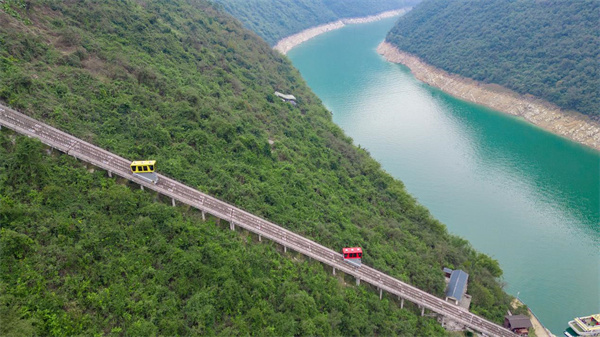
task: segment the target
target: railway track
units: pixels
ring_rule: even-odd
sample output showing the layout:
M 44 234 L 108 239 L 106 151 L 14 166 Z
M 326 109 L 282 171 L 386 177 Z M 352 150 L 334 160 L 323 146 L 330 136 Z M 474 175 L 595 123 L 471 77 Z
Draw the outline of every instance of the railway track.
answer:
M 229 222 L 233 230 L 237 226 L 271 240 L 288 248 L 310 257 L 356 278 L 358 284 L 361 280 L 375 286 L 380 290 L 380 297 L 384 291 L 414 303 L 425 309 L 435 312 L 451 320 L 489 336 L 514 337 L 514 333 L 500 326 L 419 289 L 365 265 L 357 268 L 343 261 L 341 254 L 263 219 L 226 203 L 160 174 L 158 184 L 150 183 L 131 174 L 129 165 L 131 161 L 116 155 L 2 105 L 0 105 L 0 124 L 22 134 L 39 139 L 43 143 L 107 171 L 111 174 L 116 174 L 169 197 L 180 202 L 191 206 Z

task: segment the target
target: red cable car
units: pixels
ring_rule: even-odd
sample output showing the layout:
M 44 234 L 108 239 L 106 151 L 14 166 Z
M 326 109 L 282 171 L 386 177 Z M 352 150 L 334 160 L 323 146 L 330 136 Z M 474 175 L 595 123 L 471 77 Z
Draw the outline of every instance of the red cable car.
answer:
M 358 267 L 361 266 L 362 253 L 362 249 L 359 247 L 350 247 L 348 248 L 343 248 L 342 250 L 344 261 L 345 261 L 353 265 Z

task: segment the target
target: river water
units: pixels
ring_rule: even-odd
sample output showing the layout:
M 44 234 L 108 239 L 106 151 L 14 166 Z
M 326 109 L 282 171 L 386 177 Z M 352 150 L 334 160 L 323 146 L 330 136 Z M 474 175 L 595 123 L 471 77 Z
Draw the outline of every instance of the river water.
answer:
M 314 38 L 291 50 L 288 55 L 310 86 L 333 114 L 333 118 L 356 143 L 367 149 L 386 171 L 404 183 L 409 191 L 455 234 L 468 239 L 474 247 L 498 260 L 503 268 L 506 291 L 524 301 L 554 334 L 561 335 L 572 317 L 600 313 L 600 153 L 542 130 L 514 117 L 456 99 L 415 79 L 406 67 L 387 62 L 374 51 L 397 18 L 366 24 L 350 25 Z

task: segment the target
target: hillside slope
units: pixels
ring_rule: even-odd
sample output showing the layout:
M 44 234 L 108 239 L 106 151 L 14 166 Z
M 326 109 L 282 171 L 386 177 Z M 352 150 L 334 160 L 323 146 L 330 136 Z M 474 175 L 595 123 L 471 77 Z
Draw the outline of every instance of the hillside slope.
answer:
M 215 0 L 228 12 L 241 21 L 246 27 L 255 32 L 270 44 L 274 45 L 281 39 L 309 28 L 336 21 L 342 18 L 361 17 L 368 16 L 413 5 L 422 0 L 284 0 L 280 1 L 262 0 Z
M 463 0 L 454 1 L 426 0 L 402 17 L 385 39 L 403 51 L 416 55 L 428 63 L 443 70 L 488 83 L 496 83 L 523 94 L 530 94 L 553 103 L 565 109 L 575 110 L 598 119 L 600 102 L 600 74 L 597 69 L 600 56 L 600 31 L 597 26 L 600 19 L 600 2 L 592 0 L 570 1 L 551 0 L 545 1 L 507 1 L 499 0 L 485 1 Z
M 344 335 L 445 335 L 436 321 L 422 318 L 410 310 L 401 310 L 393 300 L 380 300 L 377 293 L 364 287 L 347 286 L 342 279 L 330 277 L 330 271 L 293 253 L 278 254 L 275 244 L 252 242 L 250 237 L 219 228 L 212 220 L 203 223 L 199 213 L 156 202 L 153 194 L 119 184 L 102 172 L 90 173 L 82 163 L 66 155 L 49 156 L 39 142 L 2 131 L 0 135 L 0 214 L 1 228 L 0 336 L 58 336 L 111 334 L 132 336 L 175 335 L 339 336 Z
M 332 121 L 330 115 L 288 61 L 229 16 L 204 1 L 109 2 L 3 1 L 0 17 L 0 99 L 23 112 L 130 159 L 157 159 L 160 172 L 331 247 L 362 246 L 367 253 L 364 262 L 440 296 L 444 287 L 441 266 L 463 268 L 471 274 L 469 292 L 474 296 L 473 311 L 500 322 L 510 300 L 497 279 L 502 273 L 496 261 L 474 251 L 466 241 L 453 236 L 421 206 L 363 150 L 357 148 Z M 3 313 L 33 326 L 39 334 L 91 333 L 110 328 L 137 331 L 145 326 L 161 334 L 191 334 L 198 321 L 188 321 L 182 308 L 191 305 L 214 333 L 236 334 L 254 330 L 258 334 L 310 334 L 298 324 L 282 329 L 274 317 L 287 316 L 288 306 L 277 301 L 292 293 L 302 297 L 288 302 L 314 303 L 325 316 L 313 324 L 334 335 L 385 334 L 411 334 L 417 328 L 437 334 L 439 327 L 425 320 L 394 311 L 397 320 L 360 316 L 360 327 L 339 319 L 344 303 L 356 303 L 366 312 L 369 298 L 358 296 L 326 305 L 321 300 L 322 283 L 299 284 L 294 272 L 280 276 L 257 273 L 275 284 L 290 283 L 291 287 L 252 312 L 252 304 L 260 297 L 244 296 L 229 299 L 218 292 L 209 293 L 211 300 L 197 299 L 198 304 L 189 304 L 196 295 L 227 284 L 234 277 L 228 272 L 206 284 L 193 283 L 190 278 L 212 272 L 221 259 L 233 270 L 249 264 L 223 235 L 194 230 L 198 222 L 185 223 L 185 215 L 168 212 L 171 220 L 162 218 L 163 206 L 146 204 L 147 195 L 129 191 L 95 175 L 91 182 L 76 165 L 61 157 L 56 164 L 46 164 L 30 141 L 11 150 L 11 141 L 4 139 L 1 166 L 2 281 Z M 170 263 L 191 263 L 190 271 L 203 270 L 180 280 L 184 268 L 171 275 Z M 297 107 L 283 102 L 273 95 L 275 90 L 298 96 Z M 201 250 L 215 239 L 225 247 L 216 255 Z M 315 312 L 297 306 L 298 317 L 317 317 Z M 192 238 L 175 240 L 183 229 L 193 232 Z M 149 234 L 138 238 L 137 223 Z M 101 270 L 90 276 L 89 264 Z M 247 289 L 258 287 L 250 276 Z M 126 268 L 115 275 L 114 265 Z M 166 300 L 164 310 L 155 304 Z M 130 250 L 142 250 L 132 255 L 125 254 Z M 209 301 L 213 308 L 199 305 Z M 59 330 L 68 323 L 70 331 Z M 138 266 L 138 261 L 152 261 Z

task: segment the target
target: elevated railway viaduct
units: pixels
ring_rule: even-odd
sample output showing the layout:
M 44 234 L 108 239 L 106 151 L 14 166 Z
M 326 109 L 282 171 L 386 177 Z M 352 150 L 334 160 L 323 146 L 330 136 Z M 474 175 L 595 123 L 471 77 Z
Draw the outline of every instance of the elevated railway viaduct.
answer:
M 362 281 L 378 287 L 381 299 L 384 290 L 399 297 L 402 308 L 406 299 L 422 308 L 421 315 L 426 309 L 441 315 L 446 319 L 454 321 L 488 336 L 515 337 L 514 333 L 500 326 L 419 289 L 363 264 L 359 269 L 343 261 L 341 254 L 274 224 L 160 174 L 158 184 L 150 183 L 131 174 L 130 169 L 131 161 L 116 155 L 0 104 L 0 124 L 21 134 L 36 138 L 47 145 L 107 171 L 109 175 L 115 174 L 171 198 L 174 206 L 176 201 L 193 207 L 201 211 L 204 219 L 206 213 L 229 222 L 232 231 L 237 226 L 259 235 L 259 240 L 265 237 L 283 246 L 286 252 L 288 248 L 333 267 L 333 274 L 338 270 L 355 277 L 357 285 Z

